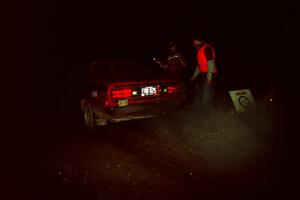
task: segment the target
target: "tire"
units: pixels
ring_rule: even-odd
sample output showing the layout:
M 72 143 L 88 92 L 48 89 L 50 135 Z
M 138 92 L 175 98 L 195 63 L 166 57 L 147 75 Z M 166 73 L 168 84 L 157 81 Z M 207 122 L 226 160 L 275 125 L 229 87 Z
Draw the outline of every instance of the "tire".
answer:
M 88 103 L 89 102 L 83 101 L 82 103 L 83 119 L 85 124 L 89 131 L 92 131 L 94 128 L 96 124 L 95 119 L 95 115 L 94 117 L 93 111 Z
M 101 112 L 99 115 L 98 113 L 97 120 L 97 126 L 106 126 L 107 124 L 107 120 L 105 119 L 103 114 Z

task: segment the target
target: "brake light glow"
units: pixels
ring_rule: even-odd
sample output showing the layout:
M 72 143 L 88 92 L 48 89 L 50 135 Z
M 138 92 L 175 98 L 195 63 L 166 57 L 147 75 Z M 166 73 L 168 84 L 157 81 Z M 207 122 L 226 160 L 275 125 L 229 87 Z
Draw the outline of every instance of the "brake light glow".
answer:
M 177 92 L 178 88 L 177 90 L 177 87 L 172 86 L 168 86 L 167 89 L 167 93 L 170 94 L 176 92 Z
M 132 96 L 132 89 L 120 89 L 118 90 L 113 90 L 112 93 L 112 98 L 118 99 L 121 98 L 127 98 Z

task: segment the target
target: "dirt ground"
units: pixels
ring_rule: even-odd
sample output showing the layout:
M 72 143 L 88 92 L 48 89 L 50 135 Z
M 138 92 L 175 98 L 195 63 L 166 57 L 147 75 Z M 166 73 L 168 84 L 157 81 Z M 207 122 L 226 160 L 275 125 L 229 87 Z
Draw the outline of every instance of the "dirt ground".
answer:
M 285 193 L 286 170 L 284 160 L 284 140 L 281 107 L 273 103 L 259 102 L 254 108 L 244 113 L 235 113 L 232 107 L 216 107 L 213 111 L 206 113 L 183 110 L 168 115 L 150 119 L 118 123 L 96 128 L 93 132 L 89 133 L 77 118 L 65 120 L 52 126 L 49 121 L 39 125 L 39 132 L 30 139 L 32 143 L 27 143 L 26 155 L 19 159 L 24 163 L 21 169 L 19 164 L 17 170 L 18 183 L 24 194 L 37 199 L 201 199 L 229 199 L 236 198 L 257 199 L 273 197 L 281 198 Z

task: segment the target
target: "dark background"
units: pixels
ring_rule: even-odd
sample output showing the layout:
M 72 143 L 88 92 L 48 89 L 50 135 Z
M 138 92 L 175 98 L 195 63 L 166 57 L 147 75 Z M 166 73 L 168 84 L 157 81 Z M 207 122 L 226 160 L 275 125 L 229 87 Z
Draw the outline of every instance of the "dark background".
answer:
M 92 2 L 60 1 L 25 1 L 21 2 L 12 2 L 8 5 L 2 6 L 1 18 L 5 21 L 2 33 L 4 56 L 2 67 L 2 74 L 3 80 L 9 79 L 1 96 L 13 106 L 4 106 L 4 110 L 10 115 L 3 115 L 7 121 L 10 116 L 7 130 L 13 138 L 14 145 L 3 146 L 13 152 L 6 154 L 9 159 L 5 164 L 14 164 L 17 169 L 21 166 L 14 163 L 22 156 L 22 151 L 30 151 L 24 145 L 31 145 L 30 141 L 41 132 L 29 132 L 28 125 L 34 127 L 44 125 L 39 121 L 56 120 L 51 114 L 58 103 L 55 99 L 70 82 L 66 81 L 75 77 L 89 62 L 97 57 L 109 56 L 114 57 L 139 57 L 150 58 L 158 52 L 165 41 L 171 38 L 177 39 L 185 49 L 188 54 L 190 50 L 190 38 L 194 33 L 201 32 L 205 34 L 208 42 L 216 46 L 218 68 L 220 72 L 218 87 L 225 91 L 236 89 L 250 88 L 255 98 L 270 88 L 279 87 L 286 91 L 293 91 L 293 86 L 297 86 L 295 77 L 298 64 L 297 51 L 299 47 L 296 42 L 298 20 L 295 6 L 286 2 L 228 2 L 203 1 L 191 2 L 186 1 L 170 2 L 112 2 L 96 1 Z M 295 159 L 290 153 L 284 160 Z M 284 141 L 286 146 L 290 146 L 290 138 Z M 30 167 L 33 173 L 39 166 Z M 12 177 L 8 177 L 11 182 L 15 181 Z M 34 154 L 40 150 L 33 149 Z M 297 135 L 295 131 L 289 135 Z M 295 147 L 292 152 L 297 152 Z M 15 108 L 17 112 L 11 112 Z
M 217 55 L 216 62 L 220 72 L 217 89 L 225 93 L 230 90 L 249 88 L 255 99 L 261 98 L 270 90 L 279 88 L 288 94 L 292 93 L 297 86 L 296 81 L 298 43 L 296 43 L 298 15 L 296 11 L 296 6 L 288 2 L 228 2 L 203 1 L 191 2 L 187 1 L 155 2 L 119 2 L 97 1 L 80 2 L 74 1 L 28 1 L 24 2 L 11 2 L 3 7 L 2 18 L 5 22 L 2 34 L 4 54 L 2 62 L 3 80 L 7 80 L 3 99 L 8 100 L 12 107 L 5 107 L 8 114 L 11 108 L 19 112 L 32 114 L 25 119 L 34 119 L 36 115 L 31 112 L 35 110 L 39 113 L 42 107 L 46 107 L 46 113 L 54 111 L 64 95 L 80 75 L 83 69 L 93 60 L 106 56 L 118 58 L 123 57 L 150 59 L 160 53 L 167 40 L 174 39 L 179 42 L 187 57 L 192 58 L 192 49 L 189 41 L 194 34 L 202 33 L 208 42 L 215 46 Z M 12 124 L 14 124 L 16 114 L 9 114 Z M 66 98 L 64 102 L 70 101 Z
M 12 6 L 17 8 L 15 17 L 7 18 L 17 25 L 12 25 L 16 32 L 17 40 L 16 45 L 18 60 L 17 74 L 21 70 L 27 74 L 29 85 L 54 83 L 63 79 L 70 70 L 76 70 L 97 57 L 108 55 L 119 57 L 121 56 L 150 57 L 159 51 L 160 46 L 168 39 L 175 38 L 185 47 L 189 47 L 190 35 L 199 32 L 204 33 L 208 41 L 217 48 L 217 61 L 223 77 L 233 87 L 237 87 L 235 80 L 244 79 L 245 86 L 256 87 L 261 84 L 265 85 L 272 84 L 277 79 L 278 85 L 285 85 L 290 78 L 285 71 L 295 65 L 292 60 L 293 54 L 296 49 L 294 44 L 296 25 L 296 12 L 292 5 L 286 2 L 225 2 L 221 3 L 217 2 L 198 1 L 197 3 L 185 1 L 171 2 L 113 2 L 109 3 L 104 1 L 85 2 L 67 1 L 45 1 L 41 2 L 25 2 Z M 283 76 L 288 79 L 283 81 Z

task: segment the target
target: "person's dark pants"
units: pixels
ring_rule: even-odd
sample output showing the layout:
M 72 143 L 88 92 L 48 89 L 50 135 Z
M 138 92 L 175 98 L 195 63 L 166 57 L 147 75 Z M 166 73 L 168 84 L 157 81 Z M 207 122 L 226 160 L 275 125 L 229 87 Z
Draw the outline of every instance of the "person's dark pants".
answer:
M 198 111 L 205 110 L 205 111 L 211 109 L 212 107 L 212 98 L 214 94 L 215 90 L 216 80 L 215 82 L 216 77 L 214 76 L 211 84 L 208 84 L 207 81 L 207 75 L 205 74 L 200 74 L 195 81 L 195 83 L 193 88 L 194 92 L 193 90 L 194 97 L 192 103 L 194 109 Z

